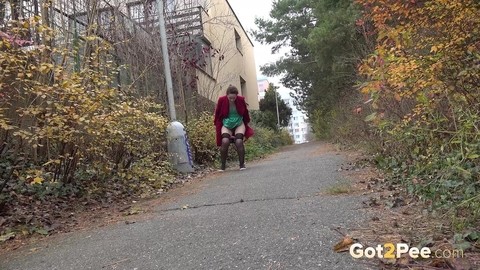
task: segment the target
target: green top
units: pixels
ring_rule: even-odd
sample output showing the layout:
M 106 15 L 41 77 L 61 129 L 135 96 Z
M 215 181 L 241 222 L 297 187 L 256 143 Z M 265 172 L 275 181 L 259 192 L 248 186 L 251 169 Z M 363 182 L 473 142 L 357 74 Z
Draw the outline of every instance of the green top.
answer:
M 243 118 L 241 115 L 239 115 L 236 109 L 236 106 L 229 106 L 229 112 L 228 117 L 224 118 L 223 120 L 223 124 L 226 128 L 231 129 L 232 129 L 242 124 Z

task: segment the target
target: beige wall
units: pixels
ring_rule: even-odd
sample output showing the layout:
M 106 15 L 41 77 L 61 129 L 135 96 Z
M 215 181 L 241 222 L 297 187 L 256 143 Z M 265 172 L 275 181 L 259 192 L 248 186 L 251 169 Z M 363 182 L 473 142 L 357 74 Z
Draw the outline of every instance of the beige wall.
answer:
M 253 46 L 245 32 L 238 21 L 233 11 L 226 0 L 210 0 L 205 5 L 208 15 L 204 20 L 204 34 L 206 38 L 219 53 L 212 59 L 213 71 L 212 76 L 207 76 L 203 71 L 197 71 L 199 80 L 199 89 L 201 94 L 216 102 L 219 96 L 224 95 L 226 89 L 230 84 L 234 85 L 241 91 L 241 95 L 245 96 L 249 105 L 249 109 L 258 110 L 258 104 L 256 71 Z M 235 30 L 240 37 L 241 44 L 241 48 L 239 51 L 236 45 Z M 241 90 L 241 77 L 245 81 L 244 90 Z M 219 59 L 223 56 L 222 60 Z

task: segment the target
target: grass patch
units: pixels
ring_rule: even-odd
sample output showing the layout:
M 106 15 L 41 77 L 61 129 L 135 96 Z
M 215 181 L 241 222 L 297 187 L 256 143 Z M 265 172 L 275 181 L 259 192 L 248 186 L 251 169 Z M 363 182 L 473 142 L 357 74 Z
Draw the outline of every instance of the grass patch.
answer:
M 328 188 L 327 187 L 326 193 L 330 195 L 334 195 L 347 194 L 353 192 L 353 188 L 351 183 L 345 180 L 344 180 Z

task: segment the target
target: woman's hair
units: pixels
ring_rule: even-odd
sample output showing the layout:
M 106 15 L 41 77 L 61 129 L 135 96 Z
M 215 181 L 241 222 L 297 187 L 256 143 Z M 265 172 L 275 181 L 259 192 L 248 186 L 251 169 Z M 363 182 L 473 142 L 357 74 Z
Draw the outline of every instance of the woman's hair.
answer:
M 237 88 L 234 86 L 233 85 L 229 85 L 228 89 L 227 87 L 226 93 L 227 95 L 230 94 L 237 94 L 238 96 L 238 92 L 239 93 Z

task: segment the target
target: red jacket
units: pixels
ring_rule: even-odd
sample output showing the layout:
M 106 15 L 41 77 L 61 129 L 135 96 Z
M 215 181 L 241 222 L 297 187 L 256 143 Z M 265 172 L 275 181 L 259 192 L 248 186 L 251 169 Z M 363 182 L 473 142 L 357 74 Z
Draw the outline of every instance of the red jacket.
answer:
M 227 96 L 221 96 L 218 100 L 215 111 L 214 118 L 214 124 L 216 128 L 216 140 L 217 146 L 221 146 L 221 129 L 223 125 L 223 119 L 228 117 L 229 111 L 229 101 Z M 245 98 L 241 96 L 237 96 L 235 103 L 238 114 L 242 116 L 246 129 L 245 134 L 245 140 L 254 135 L 254 130 L 247 124 L 250 122 L 250 118 L 246 103 Z

